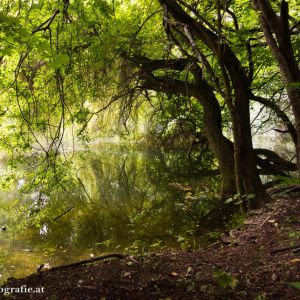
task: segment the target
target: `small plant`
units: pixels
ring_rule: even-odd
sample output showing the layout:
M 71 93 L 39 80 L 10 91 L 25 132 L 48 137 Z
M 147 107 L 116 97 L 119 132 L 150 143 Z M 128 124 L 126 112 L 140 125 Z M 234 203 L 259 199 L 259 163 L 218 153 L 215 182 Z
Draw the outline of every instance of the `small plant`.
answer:
M 300 282 L 292 282 L 288 284 L 298 289 L 300 289 Z
M 225 203 L 228 204 L 233 202 L 233 204 L 238 205 L 243 203 L 243 201 L 249 202 L 251 199 L 255 198 L 255 196 L 254 194 L 250 194 L 240 195 L 239 193 L 237 194 L 236 194 L 232 197 L 229 198 L 225 200 Z
M 238 283 L 238 280 L 233 276 L 229 273 L 222 271 L 215 271 L 214 273 L 214 277 L 215 277 L 220 287 L 221 286 L 223 288 L 227 288 L 229 287 L 233 289 L 235 289 Z
M 296 231 L 292 230 L 288 232 L 288 237 L 291 238 L 296 238 L 296 239 L 300 237 L 300 231 L 298 230 L 294 230 Z
M 265 300 L 266 299 L 266 295 L 264 294 L 258 294 L 255 298 L 254 300 Z
M 109 248 L 111 245 L 113 241 L 112 239 L 108 239 L 102 242 L 99 242 L 95 243 L 95 245 L 100 247 Z

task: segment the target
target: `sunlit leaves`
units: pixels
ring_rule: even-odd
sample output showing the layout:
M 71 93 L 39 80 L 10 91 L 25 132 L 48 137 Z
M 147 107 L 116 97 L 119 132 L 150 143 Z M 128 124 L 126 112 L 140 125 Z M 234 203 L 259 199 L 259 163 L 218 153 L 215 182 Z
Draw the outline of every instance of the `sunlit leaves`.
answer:
M 214 274 L 215 279 L 216 277 L 217 282 L 220 286 L 220 287 L 224 288 L 228 288 L 235 289 L 238 283 L 238 280 L 233 276 L 229 273 L 222 271 L 215 271 Z
M 67 54 L 63 53 L 59 53 L 59 54 L 53 57 L 51 62 L 50 65 L 51 66 L 54 68 L 59 68 L 68 64 L 69 60 L 69 56 Z

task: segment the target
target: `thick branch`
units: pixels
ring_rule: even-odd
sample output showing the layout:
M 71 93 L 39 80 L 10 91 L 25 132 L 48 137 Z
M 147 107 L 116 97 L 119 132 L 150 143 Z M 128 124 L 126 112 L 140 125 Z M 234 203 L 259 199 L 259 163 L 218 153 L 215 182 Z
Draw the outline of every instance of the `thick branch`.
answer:
M 266 19 L 268 23 L 268 24 L 272 29 L 273 30 L 277 28 L 278 28 L 279 19 L 277 16 L 270 3 L 269 0 L 252 0 L 253 4 L 256 10 L 260 10 Z
M 279 171 L 283 172 L 288 171 L 295 171 L 297 170 L 297 166 L 293 163 L 282 158 L 276 153 L 270 150 L 266 149 L 258 148 L 259 149 L 254 149 L 255 153 L 258 157 L 257 162 L 259 166 L 263 168 L 268 169 L 268 168 L 275 171 Z M 263 156 L 267 158 L 263 158 L 260 156 Z
M 286 125 L 288 132 L 291 136 L 293 140 L 293 141 L 296 145 L 297 140 L 297 136 L 295 127 L 294 126 L 285 112 L 281 110 L 281 109 L 278 104 L 265 98 L 260 96 L 256 96 L 252 94 L 251 97 L 251 99 L 264 105 L 269 108 L 276 114 L 278 118 L 280 118 L 285 125 Z
M 130 61 L 143 68 L 143 69 L 147 69 L 150 72 L 160 69 L 168 69 L 182 71 L 188 68 L 189 65 L 191 65 L 191 61 L 192 60 L 180 58 L 182 59 L 169 59 L 171 60 L 166 59 L 162 59 L 152 60 L 145 57 L 140 57 L 136 56 L 132 57 L 128 57 L 123 54 L 122 57 Z

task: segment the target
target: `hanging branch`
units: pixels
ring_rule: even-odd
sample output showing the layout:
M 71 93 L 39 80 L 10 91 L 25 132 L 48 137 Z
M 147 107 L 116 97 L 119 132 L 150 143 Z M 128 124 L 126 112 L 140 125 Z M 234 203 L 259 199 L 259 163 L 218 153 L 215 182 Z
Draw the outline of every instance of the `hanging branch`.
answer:
M 16 95 L 16 99 L 19 111 L 20 111 L 22 118 L 25 122 L 31 134 L 40 147 L 46 154 L 46 156 L 48 155 L 48 151 L 45 149 L 36 136 L 33 130 L 29 121 L 26 117 L 22 109 L 21 104 L 19 100 L 19 93 L 18 78 L 20 70 L 21 67 L 23 63 L 28 56 L 29 55 L 29 51 L 24 54 L 23 52 L 21 55 L 19 61 L 15 70 L 14 71 L 14 80 Z
M 73 206 L 71 207 L 56 217 L 51 221 L 55 221 L 67 214 L 67 213 L 71 211 L 76 207 Z
M 49 30 L 50 32 L 50 27 L 55 18 L 60 12 L 60 11 L 58 8 L 53 14 L 53 15 L 40 25 L 39 26 L 39 27 L 32 31 L 32 35 L 40 31 L 44 31 Z

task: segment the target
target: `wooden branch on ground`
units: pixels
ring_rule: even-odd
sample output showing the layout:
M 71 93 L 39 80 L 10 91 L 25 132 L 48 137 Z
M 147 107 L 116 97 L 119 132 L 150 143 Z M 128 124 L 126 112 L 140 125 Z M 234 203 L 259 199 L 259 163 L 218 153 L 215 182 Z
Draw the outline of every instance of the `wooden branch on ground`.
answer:
M 300 185 L 291 185 L 287 186 L 275 188 L 268 192 L 272 195 L 283 193 L 288 194 L 299 193 L 300 191 Z
M 292 250 L 295 252 L 296 252 L 300 250 L 300 244 L 292 246 L 290 246 L 282 248 L 276 249 L 269 252 L 272 254 L 285 251 Z
M 83 260 L 76 262 L 68 264 L 62 265 L 56 267 L 52 267 L 52 268 L 48 270 L 50 271 L 64 268 L 80 266 L 81 265 L 91 263 L 109 258 L 116 258 L 123 259 L 127 257 L 127 256 L 122 254 L 116 253 L 111 253 L 109 254 L 108 254 L 92 258 Z

